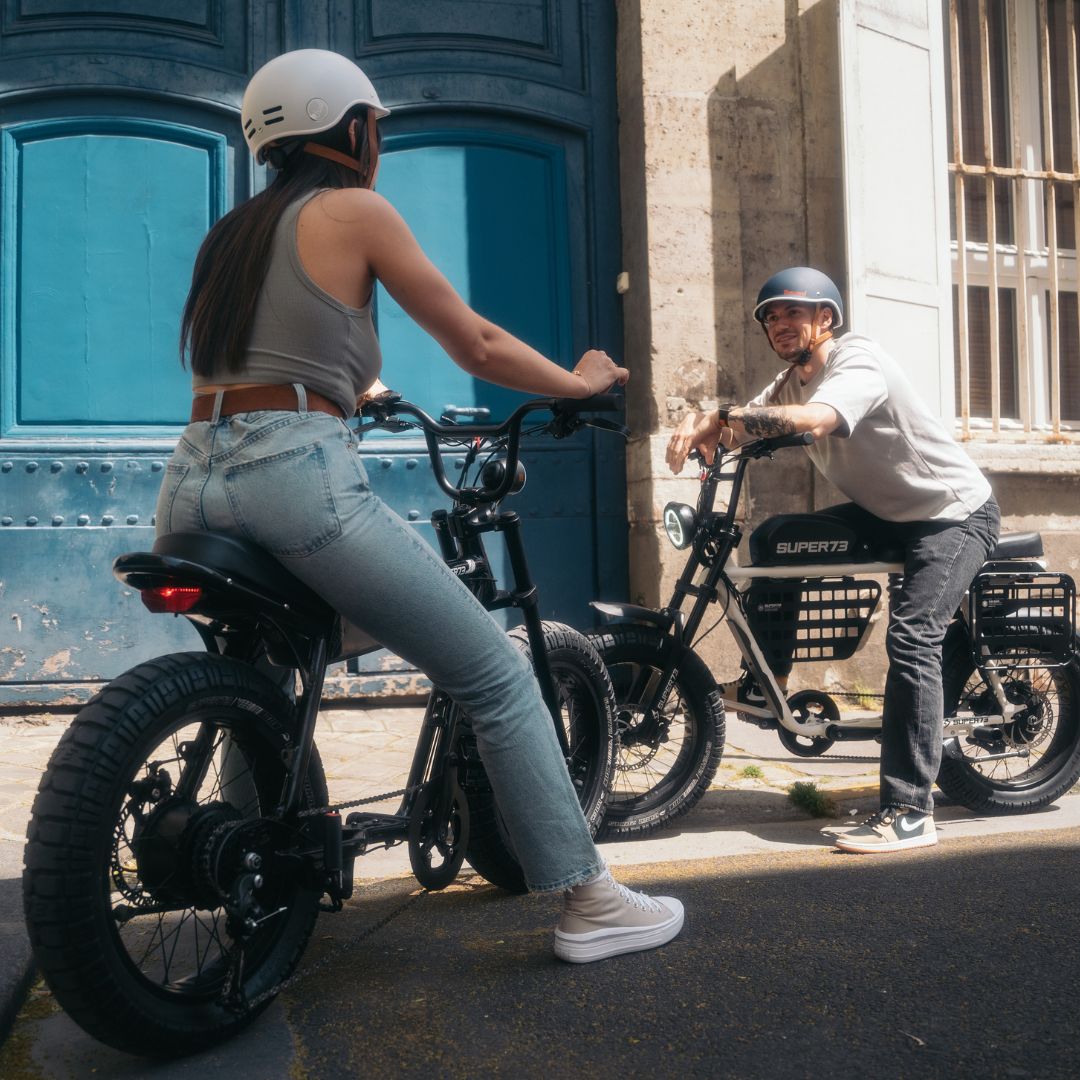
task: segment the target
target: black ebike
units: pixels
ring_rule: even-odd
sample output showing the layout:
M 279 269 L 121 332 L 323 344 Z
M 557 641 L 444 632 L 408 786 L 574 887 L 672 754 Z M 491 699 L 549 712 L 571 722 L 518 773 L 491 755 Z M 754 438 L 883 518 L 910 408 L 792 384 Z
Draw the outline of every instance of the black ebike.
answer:
M 109 683 L 79 712 L 50 759 L 33 806 L 25 855 L 24 908 L 36 961 L 60 1004 L 88 1033 L 122 1050 L 154 1056 L 190 1053 L 232 1036 L 269 1005 L 299 961 L 320 910 L 338 911 L 352 894 L 354 859 L 370 850 L 407 842 L 413 871 L 425 888 L 443 888 L 467 860 L 486 879 L 511 891 L 524 891 L 525 879 L 509 847 L 467 716 L 438 687 L 431 692 L 405 790 L 331 806 L 314 736 L 327 663 L 378 648 L 261 549 L 236 537 L 209 533 L 176 533 L 159 537 L 152 551 L 121 555 L 113 574 L 140 593 L 150 611 L 184 615 L 198 630 L 207 651 L 177 653 L 143 663 Z M 406 413 L 422 427 L 436 478 L 454 504 L 432 516 L 444 558 L 488 608 L 519 607 L 525 624 L 512 635 L 533 663 L 582 808 L 594 832 L 602 819 L 613 766 L 613 695 L 603 664 L 583 635 L 541 620 L 515 514 L 495 509 L 524 480 L 518 457 L 522 422 L 537 409 L 552 410 L 551 433 L 564 434 L 585 422 L 580 410 L 614 408 L 612 400 L 526 402 L 503 424 L 442 425 L 392 394 L 367 408 L 370 426 L 403 427 Z M 478 484 L 448 481 L 439 452 L 444 443 L 468 444 L 470 466 L 487 446 L 499 452 L 480 461 Z M 498 531 L 507 543 L 515 582 L 509 591 L 498 589 L 484 552 L 483 536 Z M 298 671 L 303 692 L 295 703 L 267 673 L 273 668 Z M 394 795 L 402 796 L 397 813 L 341 812 Z

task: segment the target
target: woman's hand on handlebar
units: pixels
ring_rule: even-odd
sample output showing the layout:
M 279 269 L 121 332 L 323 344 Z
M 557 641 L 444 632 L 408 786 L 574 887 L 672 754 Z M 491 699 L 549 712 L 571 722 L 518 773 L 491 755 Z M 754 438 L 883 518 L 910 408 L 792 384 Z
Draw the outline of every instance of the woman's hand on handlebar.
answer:
M 580 377 L 578 381 L 582 383 L 582 392 L 574 396 L 581 398 L 588 397 L 603 393 L 615 385 L 625 385 L 629 378 L 628 370 L 615 364 L 605 351 L 592 349 L 586 351 L 572 370 Z
M 715 410 L 707 411 L 694 411 L 688 413 L 683 419 L 669 441 L 666 453 L 666 460 L 673 473 L 680 473 L 687 458 L 692 450 L 697 450 L 708 464 L 712 463 L 724 428 Z

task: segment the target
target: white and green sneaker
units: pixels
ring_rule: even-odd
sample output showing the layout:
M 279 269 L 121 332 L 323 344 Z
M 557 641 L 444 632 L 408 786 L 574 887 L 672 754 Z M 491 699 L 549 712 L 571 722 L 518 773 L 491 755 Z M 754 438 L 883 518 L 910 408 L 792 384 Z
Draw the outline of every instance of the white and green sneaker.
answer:
M 836 847 L 842 851 L 854 853 L 866 853 L 885 852 L 935 845 L 937 841 L 936 827 L 932 815 L 904 807 L 883 807 L 857 828 L 837 836 L 834 842 Z

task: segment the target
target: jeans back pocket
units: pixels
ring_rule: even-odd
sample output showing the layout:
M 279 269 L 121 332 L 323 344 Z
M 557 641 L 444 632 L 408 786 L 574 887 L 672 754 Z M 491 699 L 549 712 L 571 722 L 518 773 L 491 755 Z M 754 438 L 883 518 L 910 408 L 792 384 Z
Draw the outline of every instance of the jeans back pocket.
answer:
M 237 523 L 248 538 L 276 556 L 302 557 L 313 553 L 341 535 L 342 529 L 333 495 L 329 472 L 322 444 L 315 442 L 268 456 L 228 466 L 225 471 L 225 491 Z
M 190 465 L 170 461 L 167 465 L 165 473 L 159 493 L 155 513 L 156 526 L 159 535 L 173 531 L 172 521 L 173 509 L 182 485 L 190 470 Z

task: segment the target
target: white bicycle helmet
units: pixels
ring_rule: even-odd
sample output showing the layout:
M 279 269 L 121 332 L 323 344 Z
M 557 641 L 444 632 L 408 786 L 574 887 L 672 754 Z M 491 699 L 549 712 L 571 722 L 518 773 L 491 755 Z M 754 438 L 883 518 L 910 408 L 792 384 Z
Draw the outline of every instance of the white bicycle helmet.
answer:
M 377 119 L 389 115 L 370 80 L 356 64 L 338 53 L 316 49 L 303 49 L 285 53 L 269 61 L 256 72 L 248 84 L 241 106 L 241 119 L 246 140 L 257 161 L 262 163 L 265 158 L 264 151 L 272 141 L 314 135 L 332 129 L 353 106 L 367 106 Z

